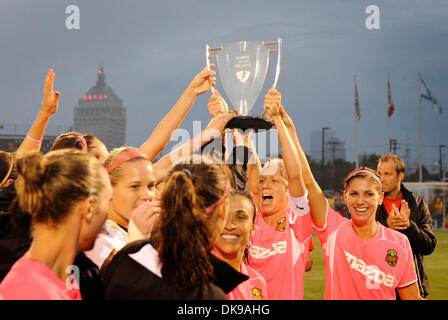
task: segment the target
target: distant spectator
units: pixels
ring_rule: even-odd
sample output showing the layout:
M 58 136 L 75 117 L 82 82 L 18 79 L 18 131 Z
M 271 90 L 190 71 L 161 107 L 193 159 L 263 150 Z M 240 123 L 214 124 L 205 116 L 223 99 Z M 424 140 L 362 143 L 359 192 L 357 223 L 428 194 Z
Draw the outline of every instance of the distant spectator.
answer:
M 434 228 L 438 229 L 443 227 L 443 202 L 442 202 L 440 197 L 438 195 L 435 200 L 434 207 Z

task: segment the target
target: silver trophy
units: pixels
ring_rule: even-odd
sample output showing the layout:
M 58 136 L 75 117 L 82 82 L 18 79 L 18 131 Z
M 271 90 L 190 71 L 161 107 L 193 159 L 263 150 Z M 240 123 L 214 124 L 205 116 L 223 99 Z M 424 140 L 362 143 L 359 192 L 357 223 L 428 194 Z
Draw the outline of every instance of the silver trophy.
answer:
M 217 69 L 225 92 L 234 108 L 238 111 L 239 115 L 235 117 L 227 123 L 227 128 L 235 128 L 244 130 L 253 129 L 257 132 L 260 130 L 269 130 L 273 125 L 263 117 L 264 113 L 260 116 L 255 116 L 250 113 L 256 102 L 260 94 L 264 84 L 268 70 L 270 53 L 277 53 L 277 64 L 273 88 L 276 89 L 278 82 L 281 66 L 281 49 L 282 39 L 278 38 L 277 42 L 249 41 L 242 41 L 226 44 L 218 48 L 210 48 L 208 44 L 206 46 L 206 59 L 208 70 L 209 68 L 211 59 L 216 59 L 217 63 Z M 268 48 L 273 45 L 277 45 L 277 50 Z M 217 53 L 213 56 L 209 55 L 212 51 Z M 212 93 L 215 91 L 212 86 Z

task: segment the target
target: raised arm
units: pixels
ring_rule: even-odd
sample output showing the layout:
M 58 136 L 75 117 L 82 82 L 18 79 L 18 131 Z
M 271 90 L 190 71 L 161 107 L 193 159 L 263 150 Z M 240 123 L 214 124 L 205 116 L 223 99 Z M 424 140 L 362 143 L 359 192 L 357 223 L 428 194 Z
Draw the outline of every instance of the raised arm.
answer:
M 17 151 L 17 158 L 19 158 L 30 152 L 40 151 L 45 132 L 49 121 L 51 117 L 58 109 L 58 102 L 60 95 L 59 91 L 54 92 L 53 89 L 55 75 L 54 71 L 50 68 L 47 74 L 43 90 L 43 96 L 41 109 L 27 135 L 20 145 Z
M 226 102 L 219 93 L 219 92 L 215 87 L 214 92 L 211 96 L 210 96 L 208 104 L 208 108 L 209 112 L 212 117 L 215 117 L 219 115 L 227 114 L 230 111 Z
M 191 108 L 194 102 L 198 96 L 210 90 L 211 86 L 215 84 L 216 79 L 214 77 L 215 71 L 204 68 L 192 81 L 174 106 L 159 123 L 148 139 L 139 148 L 140 151 L 145 154 L 150 161 L 154 161 L 157 156 L 169 142 L 172 132 L 178 128 Z M 215 65 L 211 63 L 210 68 L 213 68 Z
M 304 183 L 309 193 L 308 194 L 312 218 L 314 223 L 317 227 L 322 228 L 325 224 L 325 220 L 327 208 L 327 202 L 321 189 L 314 177 L 305 154 L 298 138 L 297 132 L 292 120 L 286 112 L 283 106 L 280 107 L 280 112 L 282 119 L 289 131 L 295 146 L 301 165 Z
M 205 129 L 201 131 L 198 135 L 181 146 L 173 151 L 166 155 L 154 164 L 154 166 L 156 173 L 156 177 L 159 178 L 165 175 L 169 171 L 171 167 L 176 161 L 190 156 L 197 151 L 203 146 L 212 140 L 221 137 L 223 131 L 227 122 L 235 116 L 233 112 L 217 116 L 211 119 L 209 123 Z
M 271 88 L 265 98 L 265 109 L 269 117 L 277 129 L 281 152 L 285 166 L 286 171 L 288 178 L 288 183 L 289 193 L 294 197 L 299 197 L 305 195 L 306 189 L 302 174 L 301 162 L 299 160 L 298 154 L 291 136 L 283 120 L 280 112 L 281 98 L 281 94 L 277 91 Z

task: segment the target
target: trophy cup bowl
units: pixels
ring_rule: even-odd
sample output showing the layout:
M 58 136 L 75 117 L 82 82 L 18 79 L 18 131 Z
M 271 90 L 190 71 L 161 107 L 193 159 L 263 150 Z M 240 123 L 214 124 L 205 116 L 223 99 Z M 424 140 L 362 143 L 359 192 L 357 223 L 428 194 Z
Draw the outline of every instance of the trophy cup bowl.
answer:
M 233 107 L 237 110 L 239 114 L 227 123 L 226 128 L 235 128 L 244 130 L 253 129 L 257 132 L 260 130 L 268 130 L 272 127 L 272 123 L 260 116 L 255 116 L 250 113 L 259 97 L 265 81 L 269 64 L 269 56 L 271 52 L 278 52 L 278 60 L 274 84 L 274 88 L 276 88 L 280 71 L 281 43 L 280 37 L 277 42 L 266 43 L 262 41 L 242 41 L 226 44 L 218 48 L 211 49 L 206 44 L 206 53 L 207 65 L 209 68 L 209 60 L 215 58 L 217 62 L 218 71 L 223 88 Z M 268 46 L 278 44 L 278 50 L 271 50 Z M 216 56 L 210 56 L 209 53 L 217 50 Z

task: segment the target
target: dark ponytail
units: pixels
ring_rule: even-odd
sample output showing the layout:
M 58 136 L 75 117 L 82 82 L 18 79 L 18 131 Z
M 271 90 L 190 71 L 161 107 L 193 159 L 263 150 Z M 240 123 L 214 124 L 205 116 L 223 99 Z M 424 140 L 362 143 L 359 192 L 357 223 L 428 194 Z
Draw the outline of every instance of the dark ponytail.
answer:
M 225 192 L 226 184 L 228 189 L 230 173 L 227 167 L 223 165 L 199 163 L 201 164 L 179 164 L 174 167 L 165 184 L 162 194 L 162 211 L 159 228 L 156 235 L 158 246 L 159 257 L 162 265 L 162 277 L 172 281 L 179 287 L 190 289 L 204 289 L 214 278 L 214 272 L 209 253 L 213 246 L 213 239 L 211 239 L 211 228 L 213 228 L 217 218 L 216 209 L 206 215 L 207 209 L 219 200 Z

